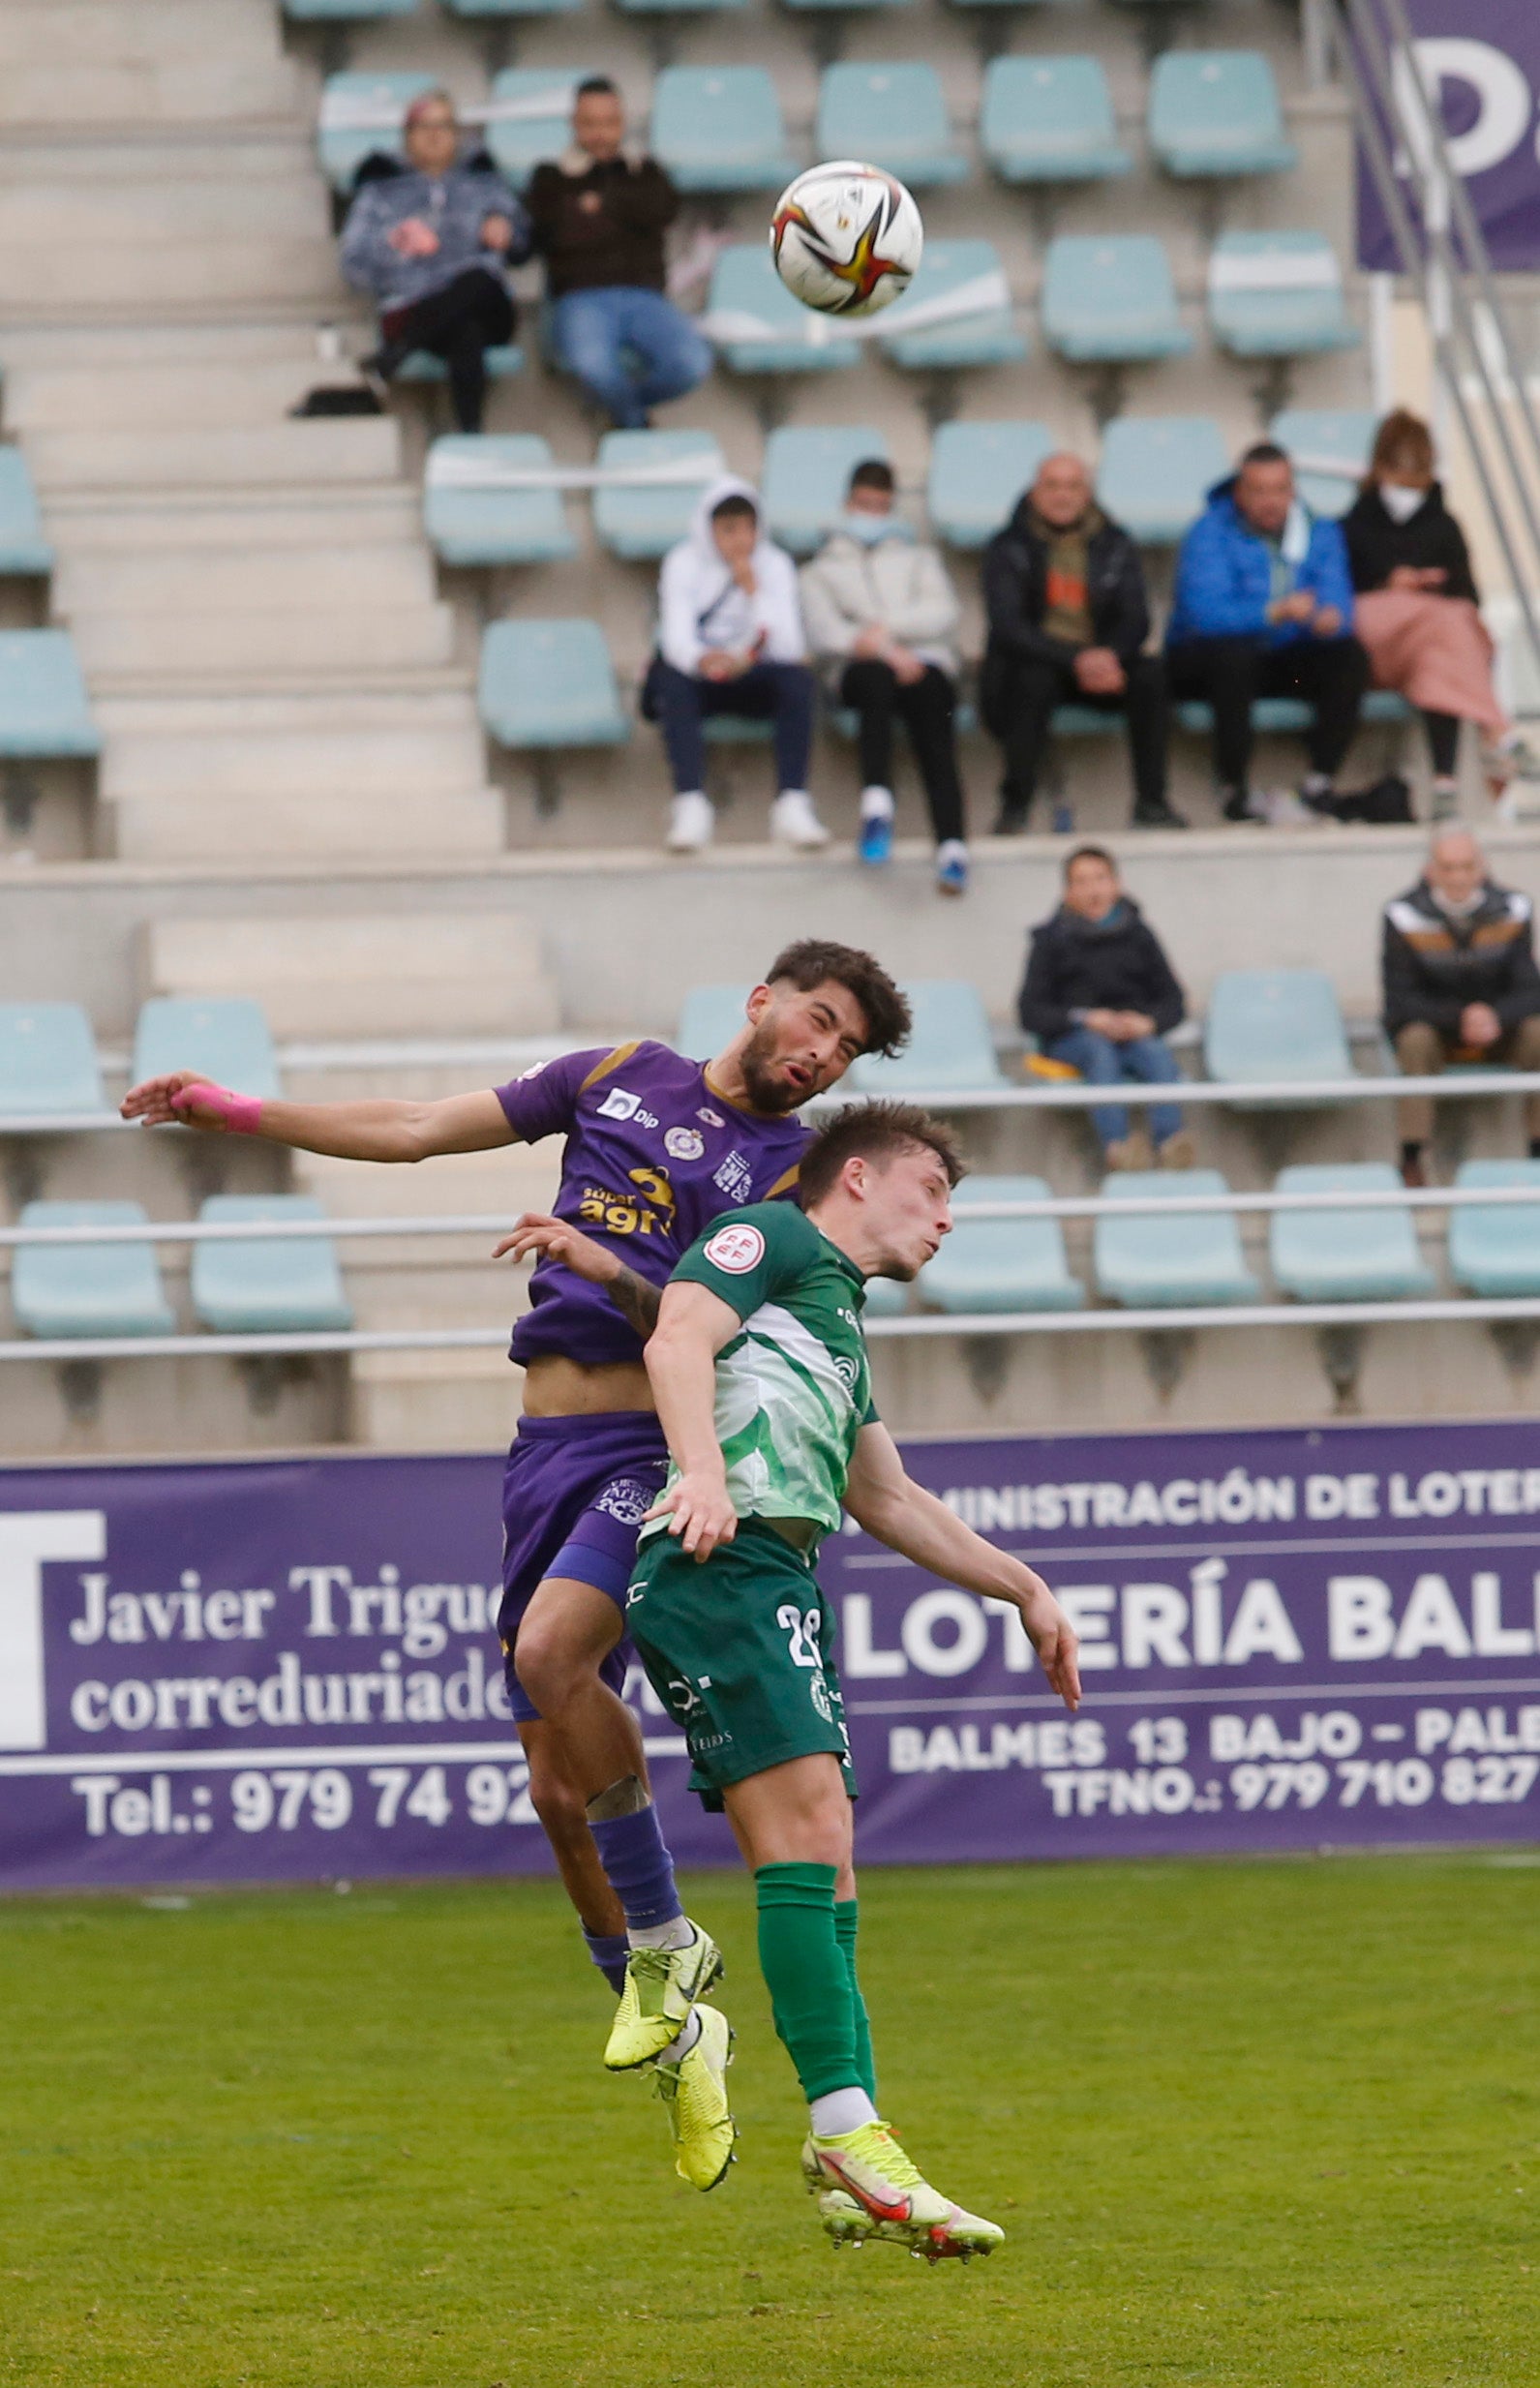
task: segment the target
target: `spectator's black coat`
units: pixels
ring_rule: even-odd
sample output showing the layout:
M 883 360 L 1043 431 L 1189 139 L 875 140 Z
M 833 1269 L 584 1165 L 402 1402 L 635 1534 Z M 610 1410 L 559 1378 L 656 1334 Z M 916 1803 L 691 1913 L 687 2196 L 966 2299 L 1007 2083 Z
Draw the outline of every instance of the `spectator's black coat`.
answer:
M 1160 942 L 1132 899 L 1125 894 L 1103 920 L 1095 923 L 1063 906 L 1032 932 L 1026 970 L 1017 1002 L 1021 1027 L 1046 1045 L 1077 1025 L 1073 1013 L 1096 1010 L 1135 1011 L 1152 1016 L 1158 1034 L 1168 1034 L 1185 1016 L 1185 996 Z
M 615 287 L 641 287 L 662 292 L 665 283 L 664 234 L 679 209 L 679 196 L 665 171 L 650 158 L 632 164 L 623 155 L 603 163 L 590 163 L 583 173 L 569 171 L 565 163 L 548 162 L 537 165 L 524 199 L 533 227 L 535 248 L 546 259 L 548 296 L 555 299 L 574 290 Z M 602 201 L 598 211 L 585 212 L 580 201 L 594 195 Z
M 1457 1041 L 1465 1007 L 1477 1003 L 1489 1005 L 1507 1030 L 1540 1010 L 1540 975 L 1533 950 L 1533 909 L 1527 896 L 1487 882 L 1479 907 L 1462 919 L 1451 919 L 1437 904 L 1426 880 L 1385 907 L 1383 918 L 1382 971 L 1385 1032 L 1393 1039 L 1408 1023 L 1426 1022 Z
M 1405 524 L 1397 524 L 1384 506 L 1377 486 L 1364 491 L 1343 522 L 1354 589 L 1361 593 L 1382 589 L 1396 567 L 1440 568 L 1448 575 L 1437 594 L 1480 602 L 1465 538 L 1458 521 L 1445 508 L 1441 486 L 1434 482 L 1419 511 Z
M 1014 666 L 1028 660 L 1072 664 L 1074 650 L 1045 634 L 1042 626 L 1046 605 L 1047 544 L 1033 525 L 1030 499 L 1023 496 L 1008 527 L 991 540 L 982 559 L 982 587 L 989 633 L 980 681 L 981 713 L 992 735 L 1005 734 L 1004 693 Z M 1120 525 L 1104 516 L 1088 542 L 1087 577 L 1094 644 L 1111 649 L 1125 665 L 1142 650 L 1151 623 L 1142 563 L 1135 544 Z

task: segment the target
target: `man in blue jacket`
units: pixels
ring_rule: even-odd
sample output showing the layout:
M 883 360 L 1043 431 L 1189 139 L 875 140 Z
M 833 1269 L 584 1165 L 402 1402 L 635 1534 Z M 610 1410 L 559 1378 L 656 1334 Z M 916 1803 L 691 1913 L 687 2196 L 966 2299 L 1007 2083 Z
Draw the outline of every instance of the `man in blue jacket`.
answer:
M 1314 809 L 1330 810 L 1334 777 L 1351 742 L 1371 671 L 1368 656 L 1351 632 L 1353 592 L 1344 536 L 1337 523 L 1314 518 L 1297 498 L 1289 459 L 1276 444 L 1260 443 L 1247 451 L 1235 475 L 1211 491 L 1206 511 L 1186 536 L 1179 555 L 1166 646 L 1172 692 L 1179 700 L 1203 699 L 1214 710 L 1214 758 L 1227 820 L 1261 818 L 1250 787 L 1253 702 L 1259 697 L 1299 697 L 1314 708 L 1314 726 L 1306 734 L 1309 769 L 1300 793 Z

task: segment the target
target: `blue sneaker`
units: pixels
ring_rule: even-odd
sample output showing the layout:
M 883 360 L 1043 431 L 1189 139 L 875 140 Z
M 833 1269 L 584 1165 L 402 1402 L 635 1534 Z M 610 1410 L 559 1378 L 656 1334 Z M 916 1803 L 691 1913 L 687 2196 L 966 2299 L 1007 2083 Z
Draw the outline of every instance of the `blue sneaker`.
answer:
M 893 841 L 894 827 L 892 812 L 873 813 L 862 815 L 858 841 L 858 858 L 864 865 L 882 865 L 890 860 Z
M 944 894 L 959 896 L 967 892 L 969 881 L 969 860 L 966 849 L 960 840 L 948 840 L 938 849 L 936 861 L 936 883 L 938 891 Z

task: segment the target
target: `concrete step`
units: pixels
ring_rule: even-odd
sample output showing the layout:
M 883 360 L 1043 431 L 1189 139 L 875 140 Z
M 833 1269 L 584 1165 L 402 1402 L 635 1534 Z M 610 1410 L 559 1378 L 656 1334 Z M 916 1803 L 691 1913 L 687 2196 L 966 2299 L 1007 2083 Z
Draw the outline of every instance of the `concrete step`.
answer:
M 307 79 L 297 61 L 265 57 L 244 63 L 237 55 L 128 61 L 88 53 L 77 65 L 40 59 L 30 45 L 22 58 L 0 72 L 0 126 L 31 131 L 41 126 L 73 129 L 92 123 L 106 126 L 289 120 L 313 103 Z M 9 6 L 0 18 L 15 39 L 14 10 Z M 108 20 L 115 12 L 110 2 L 98 13 Z M 261 15 L 260 7 L 246 13 Z
M 127 556 L 146 560 L 166 557 L 189 563 L 212 551 L 267 557 L 297 549 L 315 553 L 320 539 L 329 553 L 361 551 L 383 561 L 381 551 L 415 545 L 422 535 L 420 496 L 397 483 L 366 483 L 333 485 L 297 496 L 286 490 L 81 493 L 51 491 L 48 499 L 48 535 L 60 560 L 53 587 L 75 559 L 85 563 Z
M 369 1037 L 552 1034 L 559 1026 L 556 991 L 545 972 L 537 941 L 501 914 L 415 912 L 374 915 L 269 917 L 253 921 L 196 919 L 152 923 L 145 938 L 149 991 L 159 994 L 250 994 L 262 1002 L 275 1036 L 316 1041 Z
M 221 489 L 330 482 L 337 479 L 379 481 L 401 469 L 401 431 L 394 417 L 301 420 L 247 430 L 232 429 L 39 432 L 28 438 L 27 457 L 40 489 L 136 486 L 176 492 L 201 486 Z
M 139 173 L 105 173 L 99 159 L 96 173 L 82 176 L 49 152 L 45 162 L 29 156 L 25 180 L 0 182 L 0 253 L 15 247 L 45 252 L 75 248 L 101 250 L 121 267 L 123 251 L 187 245 L 193 237 L 223 256 L 250 241 L 258 226 L 264 239 L 330 235 L 324 188 L 313 166 L 307 170 L 287 143 L 272 161 L 245 147 L 218 172 L 218 152 L 209 152 L 204 174 L 189 173 L 186 158 L 174 153 L 155 169 L 154 158 L 138 154 Z M 278 171 L 259 175 L 253 172 L 254 159 L 276 165 Z
M 74 547 L 55 568 L 51 583 L 53 612 L 77 625 L 83 617 L 119 614 L 193 616 L 302 610 L 305 619 L 336 608 L 341 619 L 413 607 L 438 610 L 433 567 L 424 547 L 373 542 L 359 550 L 340 545 L 242 545 L 230 540 L 218 545 L 160 546 L 147 552 Z M 330 657 L 330 640 L 321 637 L 317 652 Z
M 350 1366 L 352 1437 L 359 1445 L 385 1450 L 501 1450 L 512 1438 L 519 1415 L 521 1375 L 498 1350 L 372 1352 L 353 1354 Z
M 209 243 L 190 237 L 148 240 L 137 246 L 100 241 L 8 242 L 0 246 L 0 307 L 60 310 L 92 305 L 143 306 L 314 299 L 318 306 L 341 291 L 334 242 L 320 231 L 264 236 L 248 227 L 246 237 Z
M 503 811 L 498 794 L 468 779 L 452 792 L 379 788 L 349 755 L 323 796 L 294 789 L 275 770 L 257 798 L 230 802 L 227 777 L 210 783 L 204 796 L 158 794 L 118 802 L 115 815 L 115 853 L 126 862 L 177 865 L 199 862 L 233 868 L 270 863 L 308 869 L 358 861 L 439 863 L 447 859 L 487 860 L 503 850 Z M 246 759 L 252 766 L 263 760 L 259 752 Z
M 0 65 L 24 68 L 43 59 L 59 65 L 169 60 L 196 63 L 221 58 L 243 63 L 275 62 L 281 54 L 277 12 L 252 0 L 9 0 L 0 21 Z
M 20 435 L 88 429 L 155 430 L 174 423 L 196 427 L 267 426 L 281 420 L 313 385 L 352 379 L 347 360 L 321 360 L 313 340 L 290 339 L 292 353 L 269 358 L 238 358 L 226 363 L 192 361 L 131 365 L 24 366 L 6 375 L 3 414 L 9 431 Z
M 449 605 L 415 600 L 399 606 L 338 600 L 335 610 L 316 608 L 302 584 L 293 589 L 294 605 L 246 608 L 215 604 L 206 611 L 162 608 L 72 611 L 67 618 L 87 674 L 157 673 L 177 680 L 199 674 L 323 673 L 333 675 L 448 664 L 452 658 L 454 620 Z
M 434 801 L 451 791 L 482 788 L 484 773 L 483 737 L 469 693 L 458 690 L 424 696 L 296 695 L 106 697 L 95 708 L 106 741 L 100 785 L 108 801 L 184 801 L 241 815 L 273 800 L 279 790 L 301 805 L 323 801 L 334 789 L 374 789 L 384 805 L 420 794 Z

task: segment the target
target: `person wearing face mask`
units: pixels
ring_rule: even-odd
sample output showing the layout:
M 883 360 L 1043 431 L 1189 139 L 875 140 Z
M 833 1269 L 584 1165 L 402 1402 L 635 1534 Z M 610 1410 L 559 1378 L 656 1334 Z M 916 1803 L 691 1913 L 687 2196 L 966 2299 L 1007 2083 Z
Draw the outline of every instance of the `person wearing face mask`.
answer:
M 485 349 L 510 341 L 516 318 L 506 270 L 530 255 L 530 227 L 518 199 L 484 149 L 459 160 L 460 136 L 452 98 L 438 89 L 414 100 L 404 117 L 404 159 L 377 154 L 363 161 L 342 237 L 339 259 L 347 282 L 374 296 L 379 308 L 380 342 L 361 370 L 377 398 L 411 351 L 424 348 L 446 361 L 457 426 L 464 434 L 481 431 L 486 388 Z
M 665 556 L 659 581 L 658 648 L 643 687 L 642 710 L 662 731 L 676 790 L 666 840 L 670 852 L 698 852 L 711 841 L 715 813 L 705 788 L 705 720 L 725 713 L 771 723 L 779 792 L 770 810 L 770 837 L 796 850 L 816 850 L 829 840 L 805 785 L 812 739 L 815 682 L 807 663 L 796 571 L 790 556 L 766 537 L 755 490 L 733 475 L 709 484 L 694 509 L 690 533 Z
M 825 668 L 830 694 L 837 704 L 856 711 L 862 788 L 859 857 L 871 865 L 888 861 L 893 836 L 892 751 L 895 717 L 903 721 L 920 770 L 936 841 L 936 880 L 943 893 L 961 894 L 968 878 L 963 795 L 955 751 L 954 718 L 958 659 L 954 644 L 959 603 L 937 548 L 920 541 L 894 508 L 895 476 L 888 463 L 872 459 L 856 466 L 840 523 L 800 576 L 801 601 L 810 646 Z
M 1383 1026 L 1404 1075 L 1439 1074 L 1450 1063 L 1540 1072 L 1540 977 L 1533 947 L 1533 908 L 1528 896 L 1495 883 L 1480 846 L 1469 831 L 1450 822 L 1434 832 L 1422 877 L 1414 887 L 1385 907 L 1382 919 Z M 1410 1096 L 1396 1104 L 1403 1179 L 1409 1188 L 1428 1184 L 1423 1152 L 1433 1133 L 1434 1105 L 1425 1096 Z M 1540 1097 L 1525 1098 L 1529 1159 L 1540 1159 Z
M 1361 493 L 1343 524 L 1356 596 L 1353 626 L 1373 664 L 1375 684 L 1399 692 L 1422 711 L 1434 772 L 1434 818 L 1447 818 L 1457 810 L 1459 740 L 1462 721 L 1474 722 L 1483 734 L 1483 762 L 1494 795 L 1500 795 L 1514 777 L 1540 778 L 1540 760 L 1512 724 L 1495 695 L 1492 673 L 1493 644 L 1478 613 L 1479 597 L 1461 526 L 1445 505 L 1429 427 L 1412 412 L 1397 408 L 1380 423 Z

